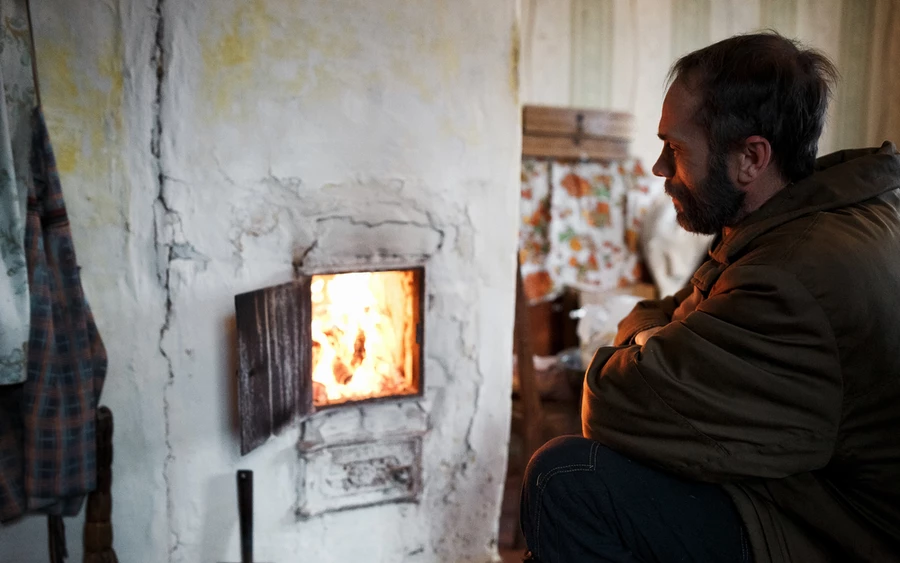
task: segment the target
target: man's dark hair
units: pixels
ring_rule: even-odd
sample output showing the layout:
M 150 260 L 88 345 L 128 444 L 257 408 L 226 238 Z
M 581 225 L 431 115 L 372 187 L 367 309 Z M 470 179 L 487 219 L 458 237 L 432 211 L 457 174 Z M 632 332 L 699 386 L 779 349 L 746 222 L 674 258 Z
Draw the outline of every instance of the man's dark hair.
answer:
M 767 139 L 772 147 L 774 162 L 787 180 L 796 181 L 812 173 L 829 100 L 838 73 L 831 60 L 817 51 L 803 48 L 797 43 L 774 32 L 766 32 L 732 37 L 688 54 L 676 61 L 669 74 L 669 81 L 684 79 L 684 84 L 701 95 L 703 101 L 696 117 L 709 136 L 710 147 L 713 154 L 735 148 L 748 136 L 759 135 Z

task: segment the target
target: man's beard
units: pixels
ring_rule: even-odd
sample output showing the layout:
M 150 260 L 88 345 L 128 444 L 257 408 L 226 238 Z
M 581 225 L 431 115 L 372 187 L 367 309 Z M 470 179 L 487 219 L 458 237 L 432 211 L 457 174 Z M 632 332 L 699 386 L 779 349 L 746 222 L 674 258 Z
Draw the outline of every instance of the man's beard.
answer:
M 724 227 L 733 225 L 739 217 L 745 196 L 728 177 L 725 156 L 711 156 L 709 169 L 706 179 L 701 182 L 692 190 L 681 184 L 674 184 L 668 179 L 665 184 L 665 191 L 679 204 L 680 210 L 676 205 L 676 219 L 681 226 L 688 231 L 703 234 L 718 234 Z

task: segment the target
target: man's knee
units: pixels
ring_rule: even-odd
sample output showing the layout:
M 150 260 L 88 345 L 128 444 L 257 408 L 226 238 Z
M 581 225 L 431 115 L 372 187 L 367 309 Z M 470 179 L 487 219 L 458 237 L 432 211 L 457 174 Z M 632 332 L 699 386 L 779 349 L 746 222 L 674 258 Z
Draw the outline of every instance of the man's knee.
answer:
M 600 443 L 577 436 L 564 436 L 552 440 L 539 449 L 532 457 L 525 472 L 521 503 L 521 525 L 529 547 L 537 557 L 544 557 L 540 547 L 561 534 L 566 535 L 594 523 L 590 515 L 596 513 L 595 503 L 597 499 L 586 498 L 585 487 L 596 488 L 595 480 L 598 454 L 603 447 Z
M 593 470 L 596 463 L 597 450 L 602 446 L 598 443 L 579 436 L 561 436 L 548 442 L 534 453 L 526 469 L 524 482 L 526 490 L 541 487 L 552 477 L 561 473 Z

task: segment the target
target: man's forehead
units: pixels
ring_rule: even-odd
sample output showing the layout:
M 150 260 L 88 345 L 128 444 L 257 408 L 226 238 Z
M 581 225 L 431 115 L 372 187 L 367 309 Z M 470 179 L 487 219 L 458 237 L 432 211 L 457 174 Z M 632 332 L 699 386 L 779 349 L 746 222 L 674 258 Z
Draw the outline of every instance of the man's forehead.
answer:
M 669 88 L 663 104 L 658 134 L 662 138 L 693 133 L 698 126 L 694 118 L 701 104 L 701 97 L 694 91 L 686 86 L 682 80 L 676 79 Z

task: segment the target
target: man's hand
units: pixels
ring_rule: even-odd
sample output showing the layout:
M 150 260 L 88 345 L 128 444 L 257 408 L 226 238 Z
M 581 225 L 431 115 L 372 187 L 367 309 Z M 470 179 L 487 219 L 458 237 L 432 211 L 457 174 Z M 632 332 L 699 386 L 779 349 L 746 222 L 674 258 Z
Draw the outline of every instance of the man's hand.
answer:
M 658 332 L 664 327 L 658 326 L 642 331 L 635 336 L 634 341 L 637 345 L 643 346 L 649 338 Z

